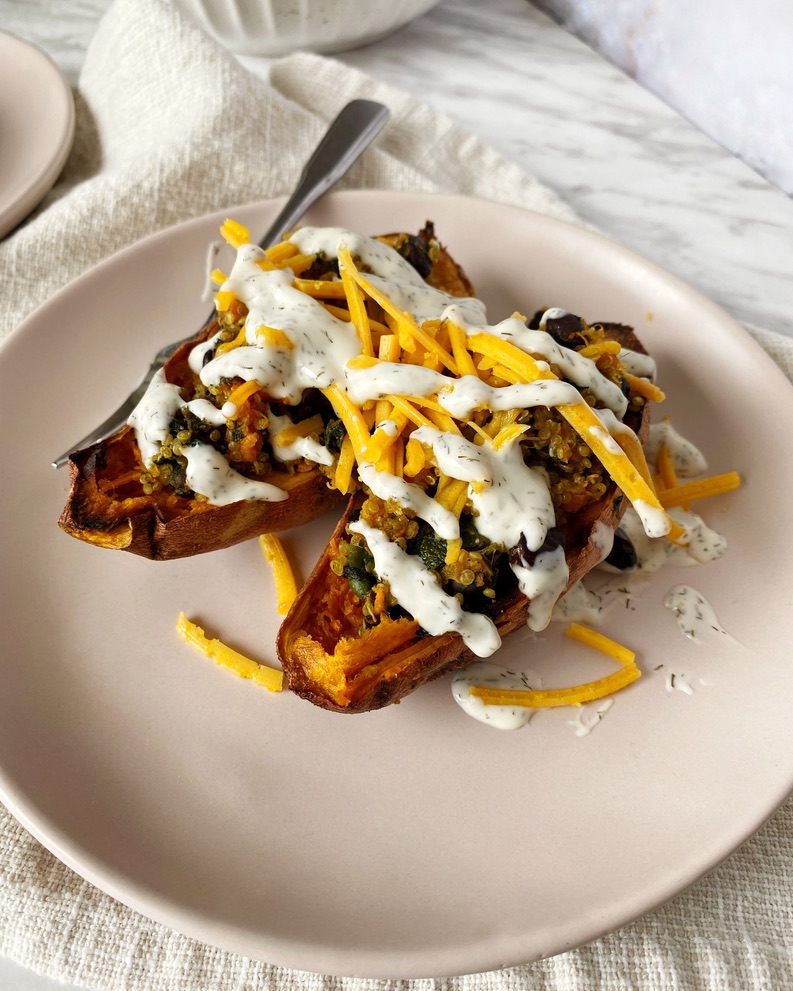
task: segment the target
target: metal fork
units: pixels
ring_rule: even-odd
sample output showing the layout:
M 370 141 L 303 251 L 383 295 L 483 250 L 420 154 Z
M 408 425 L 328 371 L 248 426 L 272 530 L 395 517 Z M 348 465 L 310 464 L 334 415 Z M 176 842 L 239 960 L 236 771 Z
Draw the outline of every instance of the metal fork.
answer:
M 330 126 L 302 171 L 298 184 L 274 222 L 259 243 L 264 249 L 279 241 L 283 233 L 293 227 L 314 202 L 334 185 L 349 169 L 385 125 L 390 115 L 387 107 L 373 101 L 358 99 L 347 104 Z M 181 345 L 193 339 L 199 332 L 195 331 L 183 339 L 165 346 L 157 352 L 139 385 L 111 415 L 93 431 L 51 463 L 55 469 L 67 463 L 71 454 L 110 436 L 122 427 L 143 396 L 155 374 Z M 205 329 L 215 317 L 214 309 L 200 329 Z

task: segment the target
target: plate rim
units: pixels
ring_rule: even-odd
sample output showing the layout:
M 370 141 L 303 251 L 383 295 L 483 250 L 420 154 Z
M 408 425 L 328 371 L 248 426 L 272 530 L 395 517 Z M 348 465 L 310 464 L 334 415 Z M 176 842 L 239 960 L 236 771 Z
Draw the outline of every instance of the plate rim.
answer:
M 77 874 L 134 910 L 193 937 L 238 953 L 245 953 L 246 935 L 237 928 L 222 933 L 222 941 L 218 942 L 218 933 L 223 927 L 169 901 L 170 913 L 163 913 L 162 896 L 154 894 L 157 912 L 150 911 L 152 893 L 145 887 L 136 886 L 128 877 L 108 879 L 108 869 L 94 870 L 92 857 L 90 870 L 86 870 L 85 860 L 72 855 L 67 838 L 60 837 L 57 829 L 44 830 L 25 807 L 23 798 L 8 788 L 4 768 L 0 766 L 0 797 L 11 812 L 34 837 Z M 489 208 L 528 212 L 542 222 L 574 230 L 585 239 L 593 239 L 645 268 L 653 275 L 708 309 L 762 361 L 775 371 L 789 389 L 790 384 L 782 371 L 753 337 L 722 308 L 683 280 L 632 250 L 595 231 L 515 205 L 466 196 L 367 190 L 352 190 L 328 194 L 336 199 L 383 198 L 423 200 L 430 204 L 441 199 L 452 202 L 477 202 Z M 73 280 L 37 308 L 11 333 L 0 351 L 0 361 L 4 360 L 10 341 L 18 341 L 34 331 L 45 312 L 60 305 L 63 297 L 81 290 L 83 283 L 123 257 L 145 249 L 151 242 L 169 238 L 175 230 L 193 226 L 200 228 L 224 213 L 262 209 L 275 210 L 283 198 L 250 201 L 229 209 L 216 211 L 178 223 L 142 238 L 116 252 Z M 727 859 L 771 817 L 785 801 L 793 788 L 793 779 L 789 787 L 774 799 L 774 804 L 737 838 L 733 846 L 703 864 L 695 877 L 687 874 L 684 882 L 670 877 L 667 890 L 637 912 L 628 906 L 601 927 L 585 925 L 586 935 L 569 945 L 553 950 L 554 955 L 601 937 L 658 908 L 691 886 Z M 442 973 L 433 965 L 403 966 L 399 971 L 365 968 L 350 972 L 336 966 L 315 971 L 342 976 L 388 979 L 416 978 L 474 972 L 467 961 L 464 971 L 446 967 Z M 537 956 L 501 962 L 499 953 L 491 948 L 488 959 L 484 959 L 484 948 L 478 955 L 477 972 L 525 963 Z M 300 962 L 285 962 L 279 965 L 302 969 L 312 969 L 303 965 L 318 956 L 315 948 L 309 948 L 309 955 Z M 272 963 L 284 960 L 285 954 L 275 950 L 264 955 L 258 951 L 254 957 Z M 329 959 L 339 959 L 331 948 L 323 947 L 317 953 Z M 369 957 L 402 957 L 406 955 L 369 951 Z M 410 950 L 407 955 L 417 964 L 419 958 Z M 269 943 L 258 934 L 260 946 Z M 446 954 L 458 955 L 459 948 Z

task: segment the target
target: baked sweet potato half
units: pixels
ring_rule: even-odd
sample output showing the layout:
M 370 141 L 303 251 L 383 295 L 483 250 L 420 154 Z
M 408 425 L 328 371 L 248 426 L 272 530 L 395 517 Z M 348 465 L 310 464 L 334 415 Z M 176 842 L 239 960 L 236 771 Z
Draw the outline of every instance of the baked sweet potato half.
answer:
M 360 713 L 394 703 L 432 679 L 468 664 L 481 651 L 455 629 L 431 635 L 395 598 L 387 580 L 380 577 L 371 537 L 394 542 L 427 569 L 426 589 L 434 583 L 461 604 L 463 611 L 488 618 L 500 639 L 527 623 L 533 602 L 518 579 L 522 567 L 543 569 L 542 561 L 556 559 L 561 580 L 537 597 L 540 608 L 536 628 L 544 627 L 555 599 L 604 559 L 627 500 L 619 486 L 558 410 L 538 407 L 508 414 L 480 412 L 480 430 L 492 436 L 494 449 L 499 435 L 514 443 L 518 435 L 523 460 L 547 475 L 555 519 L 546 527 L 543 542 L 530 550 L 523 533 L 515 546 L 498 545 L 486 535 L 490 525 L 484 508 L 466 502 L 460 514 L 460 543 L 454 548 L 413 512 L 373 494 L 366 485 L 351 498 L 327 548 L 283 621 L 276 644 L 289 689 L 320 707 L 337 712 Z M 629 383 L 615 349 L 602 342 L 612 341 L 639 355 L 645 352 L 630 328 L 615 324 L 589 326 L 570 314 L 548 323 L 558 343 L 599 355 L 598 364 L 625 393 L 628 407 L 620 422 L 633 436 L 632 459 L 641 463 L 641 451 L 634 448 L 645 442 L 649 425 L 648 402 Z M 437 464 L 424 466 L 424 484 L 438 499 L 441 474 Z M 416 568 L 408 576 L 412 582 L 425 580 Z M 635 475 L 624 484 L 634 493 Z M 425 614 L 434 622 L 432 607 Z
M 319 389 L 300 383 L 273 393 L 230 360 L 250 348 L 252 335 L 267 332 L 253 341 L 262 353 L 274 354 L 283 366 L 295 350 L 292 330 L 302 331 L 290 317 L 280 324 L 271 304 L 267 322 L 250 331 L 245 277 L 235 276 L 236 266 L 226 285 L 219 274 L 218 318 L 170 358 L 154 384 L 166 398 L 159 406 L 150 398 L 150 407 L 110 438 L 72 455 L 69 462 L 71 488 L 58 525 L 71 536 L 105 548 L 125 550 L 151 559 L 168 560 L 221 549 L 266 532 L 300 526 L 337 503 L 344 495 L 333 485 L 332 468 L 345 430 L 331 404 Z M 246 263 L 285 280 L 274 287 L 280 298 L 294 299 L 296 286 L 306 302 L 306 320 L 315 322 L 317 312 L 332 329 L 350 321 L 348 304 L 341 287 L 337 257 L 323 250 L 305 251 L 289 239 L 266 253 L 246 243 L 247 231 L 227 221 L 225 234 Z M 455 297 L 473 296 L 473 288 L 461 268 L 437 241 L 431 222 L 418 235 L 392 234 L 379 238 L 429 286 Z M 203 474 L 228 473 L 241 497 L 233 498 L 212 481 L 209 493 L 196 489 L 194 461 L 199 450 L 204 453 Z M 161 420 L 157 441 L 144 457 L 138 440 L 145 416 Z M 275 451 L 274 427 L 312 449 L 313 454 L 299 456 L 285 443 Z M 221 359 L 230 363 L 207 385 L 205 372 Z

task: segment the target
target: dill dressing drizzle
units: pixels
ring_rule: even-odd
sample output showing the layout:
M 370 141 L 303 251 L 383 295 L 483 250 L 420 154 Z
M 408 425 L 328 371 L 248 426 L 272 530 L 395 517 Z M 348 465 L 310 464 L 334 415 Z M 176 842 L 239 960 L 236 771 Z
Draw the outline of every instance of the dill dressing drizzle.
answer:
M 377 240 L 339 228 L 306 227 L 289 238 L 303 255 L 321 254 L 331 261 L 345 245 L 366 272 L 366 278 L 400 309 L 411 314 L 419 325 L 429 319 L 451 320 L 466 334 L 488 334 L 516 345 L 546 369 L 553 363 L 569 381 L 545 380 L 494 389 L 472 375 L 454 378 L 418 365 L 380 362 L 361 368 L 351 361 L 361 356 L 361 344 L 354 324 L 337 318 L 319 302 L 294 287 L 291 269 L 265 269 L 258 264 L 266 254 L 256 245 L 242 244 L 222 291 L 231 293 L 248 307 L 243 344 L 215 354 L 219 333 L 190 351 L 189 366 L 207 388 L 230 379 L 258 382 L 269 398 L 297 406 L 307 389 L 338 386 L 358 405 L 392 395 L 436 397 L 442 408 L 462 420 L 481 407 L 498 410 L 583 403 L 579 389 L 587 389 L 604 405 L 593 433 L 614 452 L 620 451 L 612 435 L 628 428 L 621 424 L 629 403 L 619 387 L 599 372 L 594 361 L 560 345 L 544 330 L 531 330 L 517 315 L 489 326 L 481 300 L 460 299 L 428 286 L 416 269 L 393 248 Z M 510 563 L 521 589 L 530 600 L 529 625 L 534 631 L 544 629 L 569 577 L 563 548 L 540 551 L 555 518 L 547 478 L 541 470 L 526 466 L 516 437 L 497 448 L 491 443 L 474 444 L 460 436 L 424 426 L 413 431 L 446 475 L 467 482 L 479 532 L 509 551 L 523 541 L 535 555 L 531 566 Z M 474 653 L 487 657 L 501 642 L 494 625 L 486 616 L 465 612 L 455 597 L 445 594 L 432 572 L 361 520 L 349 528 L 364 537 L 374 557 L 377 576 L 389 583 L 393 596 L 432 634 L 456 629 Z M 243 477 L 209 443 L 195 442 L 184 448 L 190 488 L 218 506 L 243 499 L 282 500 L 287 495 L 275 486 Z M 459 519 L 416 485 L 365 462 L 359 465 L 360 480 L 375 494 L 415 512 L 447 540 L 459 537 Z M 177 387 L 165 381 L 164 374 L 156 378 L 130 418 L 147 466 L 162 446 L 171 418 L 184 403 Z M 270 415 L 269 431 L 275 459 L 283 461 L 305 458 L 325 466 L 334 463 L 327 447 L 309 438 L 279 444 L 276 436 L 291 425 L 290 417 Z M 205 399 L 187 404 L 196 415 L 216 426 L 237 410 L 215 408 Z M 640 506 L 645 528 L 651 533 L 662 524 Z M 386 432 L 399 429 L 392 420 L 381 425 Z M 539 326 L 559 311 L 548 310 Z

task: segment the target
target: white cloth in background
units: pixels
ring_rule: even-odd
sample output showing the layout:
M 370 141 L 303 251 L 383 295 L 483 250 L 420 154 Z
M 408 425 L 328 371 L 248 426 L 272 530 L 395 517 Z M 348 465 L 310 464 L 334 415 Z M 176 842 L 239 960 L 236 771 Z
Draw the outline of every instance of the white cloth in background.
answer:
M 341 183 L 345 187 L 459 193 L 512 203 L 568 220 L 576 218 L 553 193 L 435 111 L 338 63 L 312 55 L 294 55 L 275 64 L 269 86 L 240 67 L 235 60 L 182 19 L 167 0 L 116 0 L 100 27 L 88 53 L 77 93 L 77 133 L 74 149 L 61 179 L 35 215 L 0 244 L 0 338 L 7 336 L 26 315 L 66 283 L 118 249 L 173 223 L 227 206 L 287 193 L 327 123 L 350 98 L 364 96 L 389 104 L 394 118 L 378 143 Z M 757 835 L 715 872 L 666 906 L 606 938 L 548 960 L 500 972 L 441 980 L 373 981 L 304 974 L 253 961 L 201 944 L 142 917 L 94 888 L 56 860 L 0 806 L 0 951 L 23 965 L 60 980 L 104 991 L 425 991 L 441 987 L 446 991 L 766 991 L 793 986 L 793 805 L 789 802 Z M 751 331 L 788 375 L 793 378 L 793 342 L 765 330 Z

